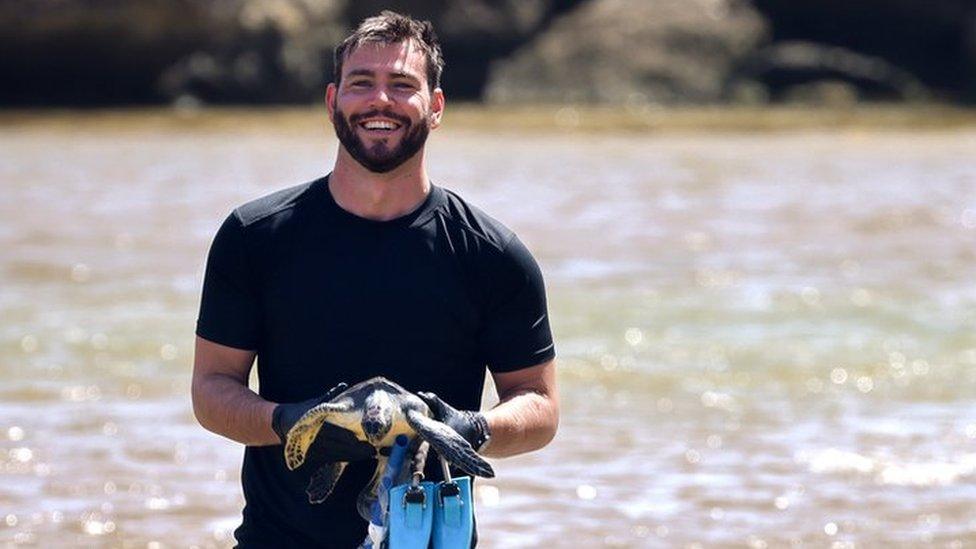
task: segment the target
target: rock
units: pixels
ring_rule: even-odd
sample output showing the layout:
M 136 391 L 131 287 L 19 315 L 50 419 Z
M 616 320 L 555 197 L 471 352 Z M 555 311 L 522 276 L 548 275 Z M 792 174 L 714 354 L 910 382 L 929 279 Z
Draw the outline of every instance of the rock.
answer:
M 783 89 L 780 99 L 786 103 L 790 103 L 840 108 L 853 106 L 861 99 L 858 88 L 846 81 L 838 80 L 819 80 L 808 83 L 789 86 Z
M 489 65 L 494 60 L 508 55 L 528 40 L 557 13 L 566 8 L 579 4 L 580 0 L 397 0 L 390 1 L 374 0 L 358 0 L 349 4 L 344 16 L 352 28 L 364 18 L 388 9 L 431 21 L 441 41 L 446 64 L 442 85 L 450 97 L 479 98 L 486 83 Z
M 976 92 L 976 5 L 972 0 L 858 0 L 753 0 L 756 7 L 771 23 L 776 39 L 783 42 L 803 42 L 842 48 L 850 52 L 880 60 L 906 74 L 930 91 L 933 97 L 947 99 L 963 99 L 967 89 Z M 870 98 L 875 95 L 871 85 L 858 84 L 860 92 Z M 976 100 L 976 94 L 970 93 L 970 100 Z
M 4 103 L 68 103 L 83 104 L 168 101 L 191 96 L 209 102 L 255 102 L 307 100 L 312 90 L 324 86 L 323 68 L 330 68 L 332 46 L 344 35 L 345 26 L 340 19 L 347 0 L 222 0 L 214 3 L 203 0 L 31 0 L 30 2 L 0 2 L 0 51 L 18 53 L 0 55 L 0 76 L 5 82 L 0 98 Z
M 792 102 L 833 103 L 852 103 L 860 99 L 897 100 L 921 101 L 930 98 L 929 90 L 910 73 L 878 57 L 870 56 L 835 46 L 797 41 L 785 41 L 776 43 L 755 53 L 740 69 L 740 74 L 765 82 L 772 93 L 774 99 L 783 99 Z
M 188 55 L 165 70 L 159 77 L 158 87 L 165 96 L 172 99 L 190 96 L 209 102 L 304 102 L 324 95 L 325 84 L 331 81 L 333 47 L 346 35 L 346 26 L 342 19 L 347 0 L 235 0 L 223 3 L 223 11 L 211 14 L 220 19 L 225 32 L 223 37 Z
M 304 102 L 320 100 L 325 84 L 332 80 L 332 49 L 361 19 L 387 8 L 432 20 L 442 40 L 447 64 L 443 85 L 451 99 L 487 98 L 495 102 L 528 101 L 625 101 L 629 104 L 723 101 L 761 103 L 770 99 L 811 98 L 830 101 L 923 98 L 976 101 L 976 5 L 973 0 L 865 0 L 853 3 L 844 0 L 222 0 L 33 0 L 0 4 L 0 105 L 75 105 L 176 102 L 180 104 Z
M 724 0 L 595 0 L 554 21 L 550 28 L 512 56 L 492 67 L 485 97 L 492 102 L 607 102 L 702 103 L 727 99 L 732 88 L 741 88 L 735 80 L 734 67 L 766 39 L 766 22 L 749 4 Z
M 4 80 L 0 100 L 8 104 L 59 102 L 79 103 L 102 102 L 108 103 L 128 100 L 159 101 L 154 85 L 158 74 L 168 66 L 197 48 L 204 47 L 219 30 L 211 25 L 203 3 L 186 0 L 94 0 L 78 1 L 32 0 L 28 2 L 0 2 L 0 60 L 0 79 Z

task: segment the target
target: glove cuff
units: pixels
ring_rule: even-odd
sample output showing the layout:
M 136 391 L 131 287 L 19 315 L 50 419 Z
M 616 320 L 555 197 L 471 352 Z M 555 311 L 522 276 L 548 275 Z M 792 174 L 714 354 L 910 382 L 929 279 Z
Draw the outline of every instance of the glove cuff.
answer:
M 484 414 L 480 412 L 469 412 L 471 421 L 471 424 L 474 428 L 475 439 L 472 443 L 472 447 L 479 453 L 488 446 L 491 438 L 491 432 L 486 418 Z
M 286 434 L 282 432 L 283 425 L 281 425 L 284 405 L 280 404 L 277 404 L 273 411 L 271 423 L 271 427 L 278 436 L 282 444 L 285 444 L 286 440 Z

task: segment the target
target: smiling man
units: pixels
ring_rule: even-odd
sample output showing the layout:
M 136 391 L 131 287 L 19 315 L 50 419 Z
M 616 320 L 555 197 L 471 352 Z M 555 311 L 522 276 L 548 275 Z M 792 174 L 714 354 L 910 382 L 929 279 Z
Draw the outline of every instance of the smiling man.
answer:
M 559 420 L 554 355 L 541 273 L 530 253 L 511 231 L 452 192 L 431 183 L 425 167 L 425 144 L 430 131 L 439 127 L 446 102 L 439 83 L 444 61 L 431 25 L 389 11 L 368 19 L 335 50 L 335 82 L 326 89 L 326 106 L 340 144 L 331 174 L 272 194 L 236 208 L 217 232 L 208 258 L 198 325 L 192 388 L 194 411 L 203 427 L 246 445 L 242 474 L 245 505 L 242 524 L 234 533 L 240 547 L 355 547 L 365 536 L 366 524 L 356 511 L 356 497 L 373 473 L 375 450 L 345 429 L 328 425 L 319 433 L 303 468 L 287 470 L 281 444 L 288 430 L 306 410 L 338 393 L 345 385 L 382 375 L 421 395 L 439 420 L 449 425 L 484 455 L 502 458 L 542 448 L 553 438 Z M 311 505 L 305 492 L 311 474 L 322 460 L 350 462 L 330 497 L 320 504 Z M 500 403 L 489 411 L 478 412 L 487 367 L 499 392 Z M 248 378 L 256 358 L 260 395 L 249 389 Z M 442 475 L 432 459 L 426 477 L 436 481 Z

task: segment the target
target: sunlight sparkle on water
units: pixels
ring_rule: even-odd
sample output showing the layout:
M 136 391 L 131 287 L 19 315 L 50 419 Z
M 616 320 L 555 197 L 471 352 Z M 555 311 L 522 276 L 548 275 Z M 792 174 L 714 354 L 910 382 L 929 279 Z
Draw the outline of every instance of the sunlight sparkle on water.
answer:
M 577 495 L 579 499 L 588 500 L 592 500 L 596 498 L 597 494 L 597 489 L 590 485 L 584 484 L 578 486 L 576 490 Z
M 765 549 L 769 546 L 766 541 L 756 536 L 750 536 L 747 542 L 748 547 L 751 549 Z
M 146 508 L 152 510 L 167 510 L 170 506 L 170 501 L 165 498 L 159 497 L 151 497 L 146 500 L 145 503 Z
M 20 345 L 22 350 L 26 353 L 31 353 L 35 352 L 38 348 L 38 341 L 36 337 L 32 335 L 26 335 L 21 338 Z
M 131 399 L 136 400 L 140 398 L 142 391 L 141 386 L 137 384 L 128 384 L 125 391 L 127 397 Z
M 85 341 L 88 337 L 87 331 L 77 326 L 72 326 L 66 329 L 65 328 L 63 335 L 66 342 L 74 344 L 79 344 Z
M 168 343 L 163 345 L 160 349 L 160 355 L 163 360 L 171 361 L 178 357 L 178 348 L 172 344 Z
M 24 431 L 21 427 L 17 426 L 13 426 L 8 429 L 7 434 L 9 440 L 14 441 L 18 441 L 23 440 L 25 435 Z
M 95 518 L 91 518 L 83 521 L 83 529 L 87 535 L 99 536 L 108 534 L 114 532 L 116 527 L 113 521 L 102 521 Z
M 500 501 L 500 491 L 496 486 L 482 484 L 477 487 L 478 502 L 482 505 L 492 507 L 497 506 Z
M 801 291 L 801 298 L 803 302 L 809 306 L 817 306 L 820 302 L 820 292 L 817 288 L 811 287 L 804 287 Z
M 10 458 L 21 463 L 25 463 L 31 460 L 33 456 L 33 452 L 30 448 L 24 447 L 20 447 L 9 450 L 9 454 Z
M 61 396 L 62 400 L 74 402 L 80 402 L 88 400 L 99 400 L 101 397 L 101 389 L 96 385 L 92 385 L 90 386 L 75 386 L 65 387 L 61 389 Z
M 872 378 L 868 376 L 862 376 L 857 379 L 856 385 L 858 390 L 863 393 L 867 393 L 873 390 L 874 386 L 874 383 Z
M 832 382 L 839 385 L 844 384 L 847 380 L 848 376 L 847 371 L 843 368 L 834 368 L 830 374 L 830 378 Z
M 708 408 L 717 408 L 731 411 L 734 404 L 734 400 L 732 396 L 726 393 L 722 393 L 714 391 L 705 391 L 700 397 L 703 405 Z

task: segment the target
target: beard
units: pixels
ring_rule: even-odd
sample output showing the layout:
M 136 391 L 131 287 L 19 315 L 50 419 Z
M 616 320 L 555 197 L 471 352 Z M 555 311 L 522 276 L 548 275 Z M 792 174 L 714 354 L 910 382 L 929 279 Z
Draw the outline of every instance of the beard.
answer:
M 336 106 L 334 110 L 334 126 L 337 138 L 344 147 L 355 160 L 369 171 L 376 173 L 386 173 L 398 167 L 411 158 L 424 146 L 430 131 L 430 124 L 427 116 L 422 116 L 418 124 L 413 124 L 409 118 L 395 114 L 387 110 L 374 110 L 347 118 L 344 112 Z M 370 147 L 356 134 L 354 129 L 362 120 L 378 116 L 394 120 L 401 125 L 404 135 L 397 147 L 390 148 L 383 139 Z

